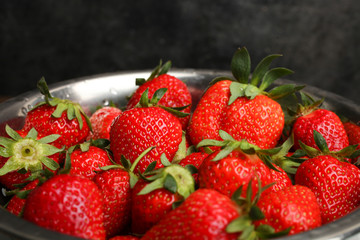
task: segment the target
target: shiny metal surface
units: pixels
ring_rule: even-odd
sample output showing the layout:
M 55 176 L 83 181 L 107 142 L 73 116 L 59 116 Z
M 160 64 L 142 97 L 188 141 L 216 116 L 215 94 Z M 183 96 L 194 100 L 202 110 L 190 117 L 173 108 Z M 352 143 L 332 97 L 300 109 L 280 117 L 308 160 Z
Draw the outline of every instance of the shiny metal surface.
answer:
M 111 101 L 121 106 L 126 105 L 126 97 L 130 95 L 136 88 L 135 83 L 135 78 L 147 78 L 152 70 L 143 70 L 145 71 L 122 72 L 99 75 L 70 80 L 48 86 L 53 96 L 64 98 L 68 98 L 81 104 L 89 115 L 98 105 L 107 105 Z M 293 236 L 282 238 L 287 240 L 314 239 L 330 239 L 334 240 L 347 239 L 353 240 L 360 239 L 360 210 L 357 210 L 347 216 L 334 222 L 310 231 Z M 5 235 L 0 235 L 1 239 L 5 239 L 8 235 L 10 239 L 78 239 L 41 228 L 11 214 L 2 208 L 0 208 L 0 232 Z M 8 100 L 0 104 L 0 133 L 2 133 L 6 124 L 16 129 L 22 128 L 24 118 L 26 114 L 43 96 L 35 89 Z M 208 84 L 210 80 L 217 76 L 230 76 L 230 72 L 207 70 L 179 69 L 174 69 L 169 73 L 176 76 L 187 84 L 193 97 L 194 106 L 197 103 L 202 93 Z M 360 107 L 351 101 L 341 96 L 313 87 L 308 86 L 304 89 L 313 96 L 326 99 L 325 107 L 358 122 L 360 119 Z M 289 81 L 280 79 L 279 83 L 292 83 Z M 6 199 L 2 196 L 0 201 L 3 205 Z

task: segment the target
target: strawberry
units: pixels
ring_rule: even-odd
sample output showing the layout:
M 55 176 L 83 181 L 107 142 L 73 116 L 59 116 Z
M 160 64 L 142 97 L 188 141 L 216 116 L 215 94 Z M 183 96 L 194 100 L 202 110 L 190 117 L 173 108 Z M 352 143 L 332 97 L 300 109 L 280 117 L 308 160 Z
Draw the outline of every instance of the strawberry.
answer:
M 241 186 L 245 189 L 247 189 L 250 181 L 254 178 L 255 180 L 260 179 L 263 184 L 267 185 L 273 182 L 272 175 L 269 168 L 260 157 L 266 152 L 265 150 L 261 151 L 257 146 L 250 144 L 245 140 L 236 141 L 232 136 L 221 130 L 219 134 L 224 141 L 217 141 L 206 139 L 199 143 L 197 147 L 210 146 L 220 146 L 223 148 L 214 152 L 204 159 L 199 169 L 199 188 L 209 188 L 214 189 L 230 197 L 232 196 L 237 189 Z M 257 181 L 252 181 L 251 189 L 253 190 L 253 197 L 254 197 L 259 187 Z M 245 197 L 246 190 L 243 192 L 243 197 Z M 275 166 L 269 165 L 270 166 L 275 169 Z
M 26 200 L 26 197 L 21 197 L 16 194 L 17 195 L 12 196 L 8 203 L 6 205 L 6 209 L 13 214 L 19 216 L 21 216 Z M 33 181 L 29 182 L 26 186 L 21 189 L 25 194 L 25 192 L 33 190 L 39 183 L 38 179 Z
M 133 173 L 137 163 L 153 148 L 149 148 L 142 153 L 135 161 L 133 165 L 126 159 L 122 157 L 122 166 L 118 164 L 101 167 L 101 171 L 97 172 L 93 180 L 100 190 L 103 198 L 104 224 L 106 234 L 108 238 L 124 232 L 130 225 L 131 217 L 132 189 L 139 178 Z
M 186 167 L 187 165 L 191 165 L 193 166 L 198 170 L 204 160 L 209 154 L 204 152 L 193 152 L 181 160 L 180 159 L 179 165 Z M 194 173 L 193 176 L 196 186 L 199 184 L 198 175 L 198 173 Z
M 232 62 L 232 72 L 235 78 L 227 77 L 221 77 L 215 78 L 200 100 L 194 111 L 189 123 L 188 132 L 189 137 L 192 143 L 196 145 L 203 139 L 211 139 L 220 140 L 219 134 L 219 130 L 223 130 L 230 134 L 237 140 L 246 139 L 248 142 L 256 145 L 263 149 L 268 149 L 276 146 L 281 136 L 284 126 L 284 113 L 279 103 L 274 100 L 288 95 L 296 91 L 301 88 L 291 85 L 283 85 L 273 89 L 269 93 L 264 90 L 271 85 L 277 78 L 293 72 L 285 68 L 276 68 L 268 70 L 269 66 L 273 59 L 280 55 L 271 55 L 263 59 L 256 68 L 249 84 L 250 66 L 250 58 L 246 48 L 242 48 L 235 52 Z M 260 86 L 257 86 L 261 80 Z
M 313 137 L 313 132 L 314 130 L 322 134 L 326 141 L 329 149 L 332 151 L 338 151 L 350 145 L 348 138 L 342 122 L 338 116 L 332 111 L 325 109 L 321 109 L 319 106 L 322 104 L 323 100 L 314 101 L 310 96 L 302 93 L 301 98 L 303 104 L 299 103 L 296 111 L 291 113 L 293 116 L 292 123 L 292 131 L 294 139 L 294 149 L 300 149 L 299 141 L 300 141 L 307 145 L 312 147 L 317 148 L 316 144 Z
M 302 149 L 308 153 L 309 159 L 303 162 L 298 168 L 295 175 L 295 183 L 308 187 L 314 192 L 320 207 L 321 215 L 323 224 L 333 221 L 347 214 L 358 207 L 360 204 L 360 170 L 354 165 L 346 161 L 346 156 L 353 153 L 357 145 L 352 145 L 339 151 L 330 151 L 323 136 L 318 132 L 314 131 L 314 140 L 317 146 L 317 149 L 301 144 Z
M 9 137 L 0 137 L 0 143 L 1 147 L 0 156 L 0 181 L 7 189 L 15 189 L 17 184 L 28 182 L 28 178 L 32 175 L 32 178 L 36 178 L 44 168 L 55 171 L 59 168 L 59 153 L 64 149 L 60 149 L 50 144 L 60 137 L 55 134 L 40 138 L 37 131 L 34 128 L 29 131 L 25 137 L 21 137 L 20 134 L 13 130 L 7 124 L 6 128 L 6 132 Z
M 147 171 L 143 174 L 150 174 L 151 176 L 137 182 L 133 189 L 132 196 L 132 232 L 136 234 L 143 234 L 159 221 L 167 214 L 171 211 L 174 203 L 185 200 L 194 190 L 195 186 L 194 180 L 190 172 L 186 169 L 177 164 L 171 164 L 163 155 L 162 160 L 163 168 L 151 172 Z
M 82 176 L 74 175 L 60 174 L 51 178 L 38 187 L 31 191 L 27 198 L 24 208 L 23 218 L 42 227 L 70 235 L 87 239 L 105 239 L 105 232 L 103 220 L 102 199 L 98 188 L 94 182 Z
M 237 233 L 227 233 L 226 230 L 227 225 L 233 220 L 239 216 L 240 209 L 230 198 L 212 189 L 199 189 L 193 193 L 178 207 L 172 211 L 163 218 L 141 238 L 145 240 L 152 239 L 231 239 L 237 239 Z
M 172 114 L 165 110 L 157 104 L 163 95 L 165 89 L 160 89 L 155 93 L 150 101 L 147 99 L 147 91 L 144 92 L 140 107 L 133 108 L 125 111 L 118 117 L 113 122 L 110 132 L 110 148 L 113 153 L 115 162 L 119 163 L 122 155 L 132 163 L 144 150 L 155 145 L 156 148 L 151 151 L 137 164 L 136 169 L 143 172 L 152 161 L 157 161 L 157 167 L 162 167 L 160 157 L 164 152 L 168 159 L 172 159 L 177 151 L 182 139 L 182 128 L 178 119 Z M 170 108 L 164 108 L 168 110 Z
M 299 185 L 292 186 L 288 186 L 276 192 L 270 192 L 267 194 L 261 196 L 257 204 L 264 215 L 263 219 L 255 222 L 256 227 L 262 224 L 270 225 L 277 232 L 291 228 L 289 235 L 291 235 L 312 229 L 321 226 L 321 220 L 320 209 L 314 194 L 309 188 Z
M 129 173 L 125 170 L 121 169 L 108 169 L 110 170 L 100 172 L 96 174 L 93 180 L 99 188 L 101 192 L 103 197 L 104 211 L 104 224 L 106 231 L 107 236 L 110 237 L 120 233 L 127 227 L 129 227 L 131 218 L 131 198 L 130 177 Z
M 52 144 L 60 149 L 64 146 L 67 148 L 80 143 L 84 141 L 87 137 L 91 128 L 90 122 L 80 105 L 69 100 L 56 98 L 51 96 L 44 78 L 42 78 L 38 83 L 38 87 L 43 95 L 45 96 L 45 101 L 37 104 L 32 110 L 27 113 L 25 120 L 25 124 L 23 129 L 28 132 L 31 128 L 35 128 L 39 134 L 39 138 L 53 134 L 58 134 L 61 136 Z
M 347 134 L 349 140 L 349 144 L 352 145 L 358 145 L 357 149 L 360 149 L 360 126 L 350 121 L 345 121 L 347 122 L 343 122 L 344 128 Z M 356 163 L 360 158 L 358 157 L 356 157 L 352 159 L 352 163 Z
M 95 176 L 96 172 L 100 170 L 100 167 L 108 166 L 113 164 L 110 159 L 107 151 L 99 146 L 92 145 L 90 142 L 85 142 L 71 149 L 70 153 L 71 165 L 70 174 L 76 174 L 84 176 L 91 179 Z
M 97 110 L 91 115 L 90 120 L 91 125 L 93 131 L 89 133 L 88 139 L 92 139 L 94 140 L 103 138 L 104 139 L 109 139 L 110 137 L 110 131 L 111 125 L 113 121 L 116 117 L 122 113 L 122 111 L 118 108 L 111 106 L 107 106 L 101 108 Z
M 132 95 L 127 104 L 126 108 L 129 109 L 134 108 L 138 103 L 143 93 L 144 93 L 147 88 L 149 93 L 149 97 L 150 99 L 158 89 L 164 88 L 168 89 L 163 97 L 159 102 L 160 105 L 173 108 L 179 108 L 186 107 L 180 111 L 186 113 L 190 113 L 192 101 L 192 98 L 189 90 L 186 84 L 182 81 L 174 76 L 167 74 L 167 73 L 171 66 L 171 62 L 169 61 L 162 66 L 162 60 L 160 63 L 153 71 L 148 79 L 136 79 L 136 85 L 140 86 L 136 90 Z M 183 129 L 185 130 L 189 120 L 190 114 L 186 117 L 179 118 Z

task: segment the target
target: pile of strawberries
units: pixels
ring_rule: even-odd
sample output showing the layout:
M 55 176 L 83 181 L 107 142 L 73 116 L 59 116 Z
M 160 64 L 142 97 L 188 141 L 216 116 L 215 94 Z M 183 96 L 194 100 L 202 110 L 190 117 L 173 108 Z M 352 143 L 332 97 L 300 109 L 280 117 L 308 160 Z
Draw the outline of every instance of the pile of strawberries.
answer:
M 23 128 L 17 131 L 6 125 L 7 136 L 0 137 L 0 182 L 11 198 L 5 207 L 11 213 L 45 228 L 86 239 L 265 239 L 300 233 L 331 222 L 348 214 L 360 205 L 360 171 L 356 164 L 359 156 L 360 126 L 329 110 L 321 108 L 324 99 L 317 100 L 302 91 L 304 87 L 293 84 L 275 85 L 274 80 L 292 73 L 288 68 L 270 68 L 272 61 L 281 55 L 266 56 L 251 72 L 250 56 L 246 48 L 240 48 L 234 53 L 231 63 L 232 76 L 217 77 L 210 82 L 197 105 L 193 107 L 190 93 L 185 83 L 168 73 L 170 62 L 158 65 L 147 79 L 136 79 L 137 90 L 129 97 L 127 105 L 122 107 L 108 106 L 97 109 L 91 116 L 87 116 L 80 105 L 67 99 L 60 99 L 52 96 L 43 78 L 37 84 L 44 97 L 44 101 L 38 104 L 27 114 Z

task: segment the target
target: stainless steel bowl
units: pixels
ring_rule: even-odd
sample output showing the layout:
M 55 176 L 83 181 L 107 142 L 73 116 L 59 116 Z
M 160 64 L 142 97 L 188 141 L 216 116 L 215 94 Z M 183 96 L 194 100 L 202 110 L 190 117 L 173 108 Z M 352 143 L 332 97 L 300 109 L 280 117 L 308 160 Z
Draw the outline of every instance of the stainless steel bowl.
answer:
M 136 89 L 135 83 L 135 79 L 140 77 L 147 78 L 151 71 L 147 70 L 143 71 L 120 72 L 87 77 L 65 81 L 55 84 L 49 86 L 52 95 L 58 97 L 71 99 L 76 102 L 80 103 L 89 114 L 99 105 L 106 105 L 113 102 L 121 106 L 125 106 L 127 97 Z M 37 226 L 9 213 L 0 207 L 0 239 L 78 239 L 76 238 L 54 232 Z M 281 238 L 284 239 L 353 239 L 351 240 L 360 239 L 360 210 L 356 210 L 350 214 L 336 221 L 313 230 L 289 237 Z M 38 90 L 30 91 L 8 100 L 0 104 L 0 134 L 4 133 L 4 128 L 6 124 L 16 129 L 20 129 L 24 122 L 25 115 L 42 97 Z M 170 73 L 184 81 L 188 86 L 193 98 L 194 105 L 198 102 L 202 93 L 207 86 L 210 80 L 217 76 L 231 75 L 230 72 L 207 70 L 179 69 L 174 69 Z M 360 107 L 351 101 L 341 96 L 314 87 L 308 86 L 304 89 L 313 96 L 320 98 L 324 97 L 326 100 L 324 107 L 356 121 L 360 121 Z M 4 204 L 7 200 L 4 196 L 0 196 L 0 203 Z M 278 83 L 291 83 L 291 81 L 285 80 L 279 80 Z

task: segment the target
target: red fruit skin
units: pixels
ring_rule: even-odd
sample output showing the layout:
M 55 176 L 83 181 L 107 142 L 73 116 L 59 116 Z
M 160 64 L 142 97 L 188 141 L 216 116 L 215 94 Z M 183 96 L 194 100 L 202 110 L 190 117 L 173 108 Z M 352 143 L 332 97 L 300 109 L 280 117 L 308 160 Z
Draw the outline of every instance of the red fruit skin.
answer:
M 211 139 L 220 140 L 219 133 L 219 129 L 223 130 L 231 135 L 237 140 L 245 139 L 249 142 L 258 146 L 263 149 L 272 148 L 276 146 L 281 136 L 284 125 L 284 114 L 280 105 L 275 101 L 264 95 L 259 95 L 251 100 L 245 97 L 237 98 L 230 106 L 228 103 L 230 96 L 230 88 L 231 80 L 224 80 L 216 83 L 207 90 L 194 111 L 188 127 L 188 133 L 193 144 L 196 145 L 203 139 Z
M 218 152 L 214 152 L 205 158 L 199 169 L 199 188 L 208 188 L 216 190 L 230 198 L 236 190 L 241 186 L 243 186 L 242 197 L 246 197 L 246 190 L 248 187 L 249 182 L 252 178 L 252 185 L 253 193 L 252 197 L 255 197 L 259 187 L 257 179 L 259 176 L 263 187 L 264 186 L 272 182 L 270 170 L 256 155 L 247 155 L 241 152 L 233 151 L 230 155 L 218 161 L 210 161 L 216 156 Z
M 163 166 L 160 161 L 161 156 L 164 152 L 166 156 L 171 162 L 182 140 L 182 128 L 180 123 L 176 117 L 161 108 L 155 107 L 149 107 L 147 108 L 135 108 L 125 111 L 117 118 L 113 122 L 110 132 L 110 148 L 113 153 L 115 162 L 120 163 L 121 155 L 122 155 L 132 163 L 133 163 L 140 154 L 150 147 L 155 147 L 139 161 L 136 167 L 135 172 L 139 170 L 143 172 L 152 161 L 157 161 L 156 169 Z
M 124 170 L 120 169 L 110 169 L 110 170 L 98 172 L 93 179 L 95 183 L 99 188 L 101 192 L 103 197 L 104 211 L 104 224 L 106 232 L 108 238 L 116 235 L 121 233 L 130 226 L 131 214 L 131 198 L 130 177 L 128 172 Z
M 91 115 L 90 120 L 91 125 L 93 131 L 89 133 L 89 135 L 87 139 L 94 139 L 92 140 L 101 139 L 110 139 L 110 131 L 111 125 L 114 119 L 122 113 L 122 112 L 119 108 L 107 106 L 97 110 Z
M 194 166 L 198 170 L 203 161 L 209 154 L 208 154 L 204 152 L 194 152 L 188 155 L 179 162 L 179 165 L 185 167 L 185 166 L 190 164 Z M 198 177 L 198 173 L 194 173 L 193 176 L 196 185 L 200 184 L 199 183 Z
M 136 184 L 133 189 L 132 196 L 132 224 L 131 228 L 133 234 L 143 234 L 156 224 L 170 212 L 172 211 L 172 205 L 173 203 L 182 199 L 180 195 L 172 193 L 166 189 L 162 188 L 154 190 L 147 194 L 141 195 L 138 194 L 148 183 L 140 179 Z
M 81 175 L 90 179 L 94 177 L 96 173 L 95 171 L 100 171 L 100 167 L 108 166 L 113 164 L 109 158 L 108 153 L 104 150 L 100 148 L 94 146 L 90 146 L 88 151 L 82 152 L 80 148 L 75 149 L 70 155 L 71 161 L 71 165 L 70 174 L 76 175 Z
M 237 234 L 230 234 L 226 232 L 226 226 L 233 220 L 239 216 L 240 211 L 235 203 L 228 197 L 212 189 L 199 189 L 191 194 L 180 206 L 169 213 L 157 224 L 148 231 L 142 238 L 145 240 L 156 239 L 160 240 L 165 239 L 192 239 L 194 240 L 201 239 L 220 240 L 237 239 Z
M 134 108 L 136 104 L 140 101 L 141 96 L 146 89 L 148 89 L 148 95 L 150 100 L 157 89 L 163 88 L 167 88 L 167 91 L 157 104 L 168 107 L 181 107 L 189 105 L 190 106 L 181 111 L 185 113 L 190 113 L 192 101 L 192 98 L 189 90 L 187 86 L 184 82 L 177 78 L 171 75 L 167 74 L 163 74 L 149 81 L 146 81 L 145 83 L 138 87 L 129 100 L 126 108 L 129 109 Z M 190 117 L 190 115 L 186 117 L 180 117 L 178 118 L 184 130 L 185 130 L 188 124 Z
M 358 145 L 357 149 L 360 149 L 360 126 L 357 125 L 351 122 L 346 122 L 344 123 L 343 123 L 345 131 L 346 131 L 349 141 L 349 144 L 352 145 Z M 358 159 L 351 159 L 352 163 L 355 163 L 360 157 L 356 158 Z
M 40 138 L 53 134 L 60 134 L 61 136 L 55 141 L 51 143 L 53 145 L 59 148 L 66 146 L 66 148 L 81 143 L 85 141 L 90 131 L 90 129 L 86 122 L 85 117 L 82 115 L 83 126 L 81 130 L 79 124 L 76 118 L 72 120 L 68 120 L 66 111 L 63 112 L 60 118 L 55 118 L 50 115 L 55 111 L 56 107 L 54 107 L 44 104 L 29 111 L 25 119 L 25 124 L 23 128 L 25 131 L 29 131 L 31 128 L 35 128 L 38 132 Z
M 286 187 L 276 192 L 271 192 L 261 197 L 257 205 L 266 217 L 264 219 L 255 222 L 256 227 L 262 224 L 266 224 L 272 226 L 276 232 L 282 231 L 290 227 L 291 227 L 289 234 L 290 235 L 313 229 L 317 227 L 321 226 L 321 218 L 320 209 L 314 194 L 309 188 L 299 185 L 295 185 Z
M 27 199 L 19 198 L 18 196 L 14 195 L 9 201 L 6 206 L 6 209 L 11 213 L 15 215 L 20 216 L 21 213 L 24 207 L 26 200 Z M 38 185 L 39 181 L 37 180 L 35 180 L 29 183 L 24 187 L 20 190 L 31 190 L 35 188 Z
M 326 155 L 308 159 L 300 165 L 295 175 L 295 183 L 308 187 L 314 192 L 320 207 L 323 224 L 333 221 L 349 213 L 360 205 L 360 170 L 352 164 L 345 162 L 341 162 L 333 157 Z
M 324 109 L 318 109 L 308 114 L 300 117 L 295 120 L 293 127 L 294 141 L 294 149 L 299 149 L 299 139 L 305 144 L 314 148 L 318 149 L 314 140 L 313 131 L 315 130 L 321 134 L 325 139 L 327 144 L 330 151 L 338 151 L 350 145 L 346 132 L 342 123 L 340 119 L 334 112 Z
M 23 218 L 42 227 L 77 237 L 88 239 L 105 239 L 105 232 L 103 218 L 102 197 L 98 188 L 95 183 L 85 177 L 62 174 L 55 176 L 47 181 L 42 185 L 34 189 L 28 196 L 25 204 Z
M 265 191 L 265 193 L 271 192 L 275 192 L 279 191 L 284 188 L 292 186 L 292 182 L 290 178 L 287 174 L 282 168 L 275 166 L 279 171 L 276 171 L 272 169 L 270 169 L 271 179 L 272 177 L 272 182 L 275 182 L 275 185 L 271 186 L 269 189 L 269 191 Z

